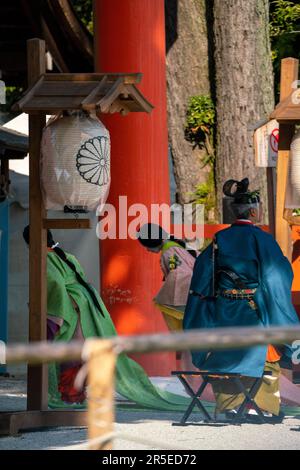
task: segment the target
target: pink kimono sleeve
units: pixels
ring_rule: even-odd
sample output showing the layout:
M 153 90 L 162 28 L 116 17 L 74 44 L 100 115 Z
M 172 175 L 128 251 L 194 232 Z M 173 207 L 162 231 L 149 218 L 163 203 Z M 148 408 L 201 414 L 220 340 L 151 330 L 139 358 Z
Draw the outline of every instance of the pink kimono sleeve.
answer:
M 184 249 L 176 247 L 172 247 L 161 254 L 161 267 L 165 277 L 164 283 L 154 300 L 160 304 L 174 306 L 184 306 L 186 305 L 195 259 Z M 175 256 L 178 260 L 178 264 L 174 269 L 170 269 L 170 265 L 173 262 L 169 259 Z

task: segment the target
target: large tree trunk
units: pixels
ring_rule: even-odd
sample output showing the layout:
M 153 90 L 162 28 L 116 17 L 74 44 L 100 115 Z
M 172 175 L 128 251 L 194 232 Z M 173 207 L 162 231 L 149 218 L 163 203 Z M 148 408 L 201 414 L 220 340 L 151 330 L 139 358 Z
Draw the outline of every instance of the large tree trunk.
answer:
M 192 145 L 185 138 L 185 128 L 186 114 L 189 98 L 194 95 L 210 94 L 209 73 L 209 60 L 205 0 L 165 0 L 167 48 L 167 79 L 168 113 L 169 142 L 173 157 L 175 178 L 177 186 L 177 196 L 180 203 L 188 202 L 190 198 L 190 193 L 194 191 L 197 185 L 206 181 L 209 170 L 208 166 L 203 168 L 202 160 L 206 155 L 205 150 L 193 149 Z
M 252 188 L 261 190 L 262 197 L 266 200 L 266 170 L 255 167 L 253 143 L 253 124 L 269 115 L 274 106 L 273 77 L 269 36 L 269 0 L 214 0 L 215 65 L 216 69 L 217 113 L 217 185 L 218 203 L 222 202 L 222 185 L 228 179 L 240 179 L 248 176 Z

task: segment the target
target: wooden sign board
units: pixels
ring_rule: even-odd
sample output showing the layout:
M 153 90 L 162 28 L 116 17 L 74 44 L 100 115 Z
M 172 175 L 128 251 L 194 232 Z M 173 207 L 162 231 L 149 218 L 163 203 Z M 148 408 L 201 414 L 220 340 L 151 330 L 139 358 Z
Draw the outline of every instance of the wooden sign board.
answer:
M 262 126 L 255 130 L 254 134 L 254 138 L 255 160 L 256 166 L 260 167 L 269 168 L 276 167 L 277 163 L 278 152 L 279 132 L 279 123 L 274 119 Z

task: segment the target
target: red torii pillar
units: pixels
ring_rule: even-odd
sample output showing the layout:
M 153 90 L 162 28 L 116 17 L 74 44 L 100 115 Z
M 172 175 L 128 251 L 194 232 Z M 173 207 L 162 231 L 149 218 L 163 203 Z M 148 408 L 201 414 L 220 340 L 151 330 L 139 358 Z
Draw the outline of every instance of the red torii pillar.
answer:
M 110 131 L 112 146 L 111 161 L 112 183 L 108 202 L 118 208 L 119 196 L 126 195 L 128 199 L 128 206 L 135 203 L 143 203 L 150 209 L 150 203 L 169 203 L 168 141 L 167 128 L 166 91 L 165 34 L 164 0 L 95 0 L 94 7 L 95 42 L 95 68 L 97 72 L 143 72 L 143 77 L 140 87 L 143 94 L 155 107 L 151 114 L 141 113 L 130 113 L 126 118 L 116 114 L 103 116 L 102 120 Z M 103 299 L 113 319 L 119 334 L 136 334 L 168 331 L 161 314 L 153 305 L 152 298 L 162 284 L 162 275 L 159 264 L 159 257 L 146 251 L 136 240 L 104 240 L 100 242 L 101 290 Z M 150 375 L 168 375 L 176 366 L 174 353 L 138 355 L 135 359 L 142 364 Z

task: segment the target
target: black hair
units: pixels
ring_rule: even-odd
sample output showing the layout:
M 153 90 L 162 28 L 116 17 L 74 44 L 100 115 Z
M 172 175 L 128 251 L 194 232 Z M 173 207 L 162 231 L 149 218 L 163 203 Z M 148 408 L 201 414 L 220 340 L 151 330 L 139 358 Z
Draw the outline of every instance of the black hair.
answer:
M 168 236 L 167 232 L 164 231 L 161 226 L 156 224 L 148 223 L 142 226 L 137 234 L 137 239 L 144 247 L 149 248 L 156 248 L 161 246 L 163 242 Z
M 28 224 L 24 229 L 23 232 L 23 237 L 26 243 L 29 245 L 30 237 L 30 228 Z M 50 230 L 47 230 L 47 247 L 52 248 L 55 244 L 52 234 Z
M 137 234 L 137 239 L 144 247 L 149 248 L 157 248 L 162 245 L 163 241 L 167 239 L 174 242 L 178 244 L 183 248 L 195 258 L 197 257 L 197 252 L 194 250 L 187 250 L 185 241 L 180 239 L 175 238 L 172 234 L 169 236 L 167 232 L 160 226 L 156 224 L 148 223 L 142 226 Z
M 83 278 L 77 270 L 73 262 L 68 259 L 66 253 L 60 248 L 56 246 L 51 232 L 48 228 L 47 233 L 47 247 L 52 248 L 55 253 L 63 262 L 67 264 L 69 268 L 73 271 L 79 284 L 86 288 L 89 293 L 91 297 L 95 307 L 99 310 L 102 316 L 105 317 L 103 310 L 97 298 L 93 289 Z M 29 225 L 24 228 L 23 233 L 23 237 L 26 243 L 29 245 L 30 237 L 30 230 Z
M 251 215 L 250 209 L 246 209 L 245 211 L 241 213 L 239 210 L 239 205 L 234 203 L 232 203 L 232 209 L 235 216 L 236 216 L 237 220 L 241 219 L 248 220 L 250 219 L 250 215 Z

